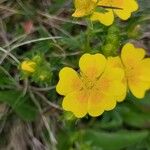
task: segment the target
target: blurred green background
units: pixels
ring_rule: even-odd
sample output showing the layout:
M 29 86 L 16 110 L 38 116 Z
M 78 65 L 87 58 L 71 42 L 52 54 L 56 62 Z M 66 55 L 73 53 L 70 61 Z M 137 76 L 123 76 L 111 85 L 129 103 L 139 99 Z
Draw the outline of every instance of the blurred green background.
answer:
M 106 27 L 98 23 L 93 23 L 93 30 L 89 33 L 87 29 L 87 22 L 83 19 L 76 19 L 71 16 L 74 9 L 72 0 L 1 0 L 0 3 L 0 150 L 134 150 L 150 150 L 150 92 L 147 93 L 144 99 L 140 100 L 137 99 L 129 93 L 125 101 L 121 103 L 112 111 L 106 112 L 98 118 L 92 118 L 88 116 L 82 119 L 78 119 L 68 112 L 64 112 L 61 108 L 62 97 L 56 93 L 55 86 L 58 81 L 58 74 L 61 68 L 65 66 L 69 66 L 78 69 L 78 61 L 81 55 L 86 52 L 92 53 L 101 52 L 106 48 L 114 51 L 113 56 L 128 41 L 134 42 L 137 46 L 145 48 L 149 57 L 150 53 L 150 0 L 139 0 L 140 9 L 127 21 L 120 21 L 118 18 L 111 27 Z M 41 69 L 35 77 L 24 78 L 19 68 L 19 63 L 27 58 L 31 60 L 34 56 L 38 56 L 46 63 L 49 70 L 50 77 L 44 81 L 39 81 L 38 76 L 42 71 Z

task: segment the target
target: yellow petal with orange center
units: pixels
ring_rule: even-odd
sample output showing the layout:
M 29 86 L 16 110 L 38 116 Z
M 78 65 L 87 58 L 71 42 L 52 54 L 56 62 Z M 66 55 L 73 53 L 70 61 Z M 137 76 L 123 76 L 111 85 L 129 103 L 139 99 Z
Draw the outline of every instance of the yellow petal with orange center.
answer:
M 67 67 L 65 67 L 60 71 L 59 76 L 60 79 L 56 87 L 57 92 L 62 95 L 66 95 L 71 92 L 78 90 L 80 90 L 82 88 L 82 84 L 76 71 L 71 68 Z
M 126 77 L 128 82 L 128 86 L 133 95 L 138 98 L 142 98 L 145 96 L 145 92 L 149 89 L 150 89 L 150 59 L 148 58 L 144 58 L 145 54 L 145 50 L 140 48 L 135 48 L 132 44 L 128 43 L 123 47 L 121 55 L 122 60 L 125 70 Z
M 105 107 L 104 106 L 105 104 L 104 97 L 99 91 L 95 90 L 91 92 L 88 100 L 88 111 L 89 115 L 93 116 L 94 117 L 101 115 L 104 111 Z
M 98 21 L 107 26 L 111 25 L 113 23 L 114 19 L 114 15 L 112 10 L 111 9 L 107 9 L 107 11 L 102 13 L 103 12 L 96 12 L 96 11 L 92 14 L 90 19 L 93 21 Z
M 76 91 L 69 94 L 63 99 L 63 101 L 62 105 L 64 110 L 73 112 L 73 113 L 76 117 L 80 118 L 84 117 L 87 113 L 88 97 L 88 93 L 84 93 L 86 92 L 82 90 L 83 91 Z
M 75 0 L 75 4 L 74 2 L 75 6 L 75 10 L 76 9 L 74 13 L 71 15 L 74 17 L 81 17 L 86 16 L 91 14 L 96 5 L 96 0 Z
M 116 98 L 116 101 L 120 101 L 123 99 L 117 99 L 121 96 L 124 95 L 126 91 L 125 88 L 125 84 L 123 82 L 124 77 L 124 73 L 123 69 L 119 68 L 112 68 L 108 67 L 110 68 L 106 68 L 105 72 L 103 73 L 101 77 L 98 81 L 97 83 L 97 87 L 99 90 L 100 91 L 106 95 L 108 95 L 108 93 Z
M 110 94 L 108 93 L 106 94 L 105 92 L 105 94 L 100 91 L 96 90 L 94 91 L 92 91 L 89 98 L 88 103 L 88 111 L 89 115 L 93 116 L 94 117 L 101 115 L 106 109 L 107 111 L 110 110 L 114 109 L 116 105 L 116 98 Z
M 81 73 L 82 74 L 84 75 L 82 76 L 87 76 L 89 79 L 94 80 L 102 74 L 105 68 L 106 62 L 106 58 L 101 54 L 95 54 L 93 55 L 89 54 L 85 54 L 80 58 L 79 63 L 79 65 Z
M 124 66 L 128 69 L 135 67 L 144 57 L 145 55 L 145 50 L 141 48 L 135 48 L 133 44 L 129 43 L 127 43 L 123 48 L 121 52 L 121 58 Z
M 88 103 L 88 113 L 92 116 L 98 116 L 104 112 L 102 111 L 109 110 L 113 110 L 116 105 L 116 103 L 118 99 L 117 95 L 123 95 L 124 89 L 124 85 L 122 84 L 122 80 L 124 76 L 124 71 L 120 68 L 114 68 L 108 67 L 110 68 L 105 68 L 105 70 L 103 74 L 101 76 L 97 81 L 96 85 L 95 86 L 91 92 Z

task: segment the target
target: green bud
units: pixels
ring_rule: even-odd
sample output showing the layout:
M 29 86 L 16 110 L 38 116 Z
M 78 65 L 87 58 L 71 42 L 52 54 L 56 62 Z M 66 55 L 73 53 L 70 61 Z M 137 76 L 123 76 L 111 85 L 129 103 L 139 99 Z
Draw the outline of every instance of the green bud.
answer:
M 107 42 L 109 43 L 110 40 L 112 42 L 110 43 L 116 44 L 114 43 L 118 43 L 119 39 L 118 35 L 114 34 L 109 34 L 107 37 Z
M 119 28 L 115 25 L 113 25 L 109 27 L 106 37 L 104 44 L 102 48 L 103 54 L 106 56 L 113 56 L 117 55 L 118 51 L 119 43 L 120 43 Z
M 114 24 L 113 25 L 109 27 L 108 32 L 108 34 L 119 34 L 120 31 L 118 27 Z
M 113 45 L 111 44 L 105 44 L 107 45 L 103 46 L 103 52 L 105 56 L 109 56 L 112 51 Z
M 47 62 L 43 56 L 37 55 L 35 56 L 31 59 L 26 60 L 28 61 L 23 61 L 21 65 L 21 70 L 23 70 L 25 72 L 25 71 L 28 72 L 26 71 L 30 72 L 26 75 L 25 73 L 22 75 L 22 78 L 31 77 L 34 82 L 41 83 L 50 83 L 51 77 L 52 77 L 52 73 L 50 63 Z

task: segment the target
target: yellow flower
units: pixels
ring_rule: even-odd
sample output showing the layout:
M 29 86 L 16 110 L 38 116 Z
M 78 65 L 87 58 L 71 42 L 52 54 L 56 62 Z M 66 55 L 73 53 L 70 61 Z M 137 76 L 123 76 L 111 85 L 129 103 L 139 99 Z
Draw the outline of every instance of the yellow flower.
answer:
M 74 70 L 72 68 L 66 67 L 65 67 L 60 71 L 59 76 L 60 79 L 56 87 L 57 92 L 60 94 L 65 96 L 62 105 L 65 110 L 73 112 L 76 117 L 80 118 L 86 115 L 87 113 L 92 116 L 97 116 L 101 115 L 106 109 L 106 111 L 111 110 L 116 106 L 116 102 L 119 101 L 119 97 L 123 94 L 124 87 L 122 81 L 122 80 L 124 76 L 124 72 L 121 68 L 117 68 L 109 66 L 105 57 L 101 54 L 97 54 L 93 55 L 89 54 L 84 54 L 80 59 L 79 61 L 80 73 L 78 73 Z
M 94 21 L 100 21 L 102 24 L 107 25 L 107 26 L 112 24 L 114 20 L 114 16 L 117 15 L 120 19 L 125 20 L 126 20 L 131 16 L 132 12 L 136 11 L 138 8 L 138 2 L 137 4 L 136 0 L 75 0 L 75 7 L 76 9 L 73 15 L 75 17 L 82 17 L 87 15 L 91 15 L 91 20 Z M 98 11 L 100 10 L 95 10 L 99 7 L 100 7 L 104 8 L 103 12 Z
M 30 60 L 26 60 L 22 62 L 21 65 L 21 70 L 29 73 L 33 73 L 35 70 L 36 63 L 34 61 Z
M 118 57 L 109 57 L 108 60 L 109 64 L 111 64 L 111 65 L 123 68 L 125 73 L 125 78 L 123 79 L 124 87 L 124 97 L 126 94 L 127 88 L 131 91 L 134 96 L 138 98 L 142 98 L 145 96 L 145 92 L 149 89 L 150 89 L 150 58 L 144 58 L 145 56 L 145 50 L 141 48 L 135 48 L 133 44 L 129 43 L 127 43 L 123 48 L 121 54 L 121 59 Z

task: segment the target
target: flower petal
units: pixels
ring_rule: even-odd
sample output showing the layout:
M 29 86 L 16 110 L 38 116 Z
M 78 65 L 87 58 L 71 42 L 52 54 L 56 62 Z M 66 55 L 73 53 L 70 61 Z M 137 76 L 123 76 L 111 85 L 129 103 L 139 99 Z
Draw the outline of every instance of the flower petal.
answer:
M 87 93 L 86 93 L 82 90 L 83 91 L 79 91 L 73 92 L 67 95 L 63 100 L 63 101 L 62 105 L 64 110 L 73 112 L 76 117 L 80 118 L 84 117 L 87 113 L 87 111 L 88 97 Z
M 150 89 L 150 58 L 145 58 L 147 59 L 143 59 L 133 70 L 129 72 L 128 79 L 128 84 L 131 91 L 135 97 L 139 98 L 143 98 L 145 96 L 145 92 Z
M 93 116 L 94 117 L 101 115 L 104 111 L 105 107 L 104 108 L 105 104 L 104 99 L 103 100 L 103 95 L 102 95 L 97 91 L 92 91 L 88 100 L 88 111 L 89 115 Z
M 109 56 L 111 57 L 106 58 L 108 59 L 107 64 L 107 66 L 117 68 L 122 68 L 123 70 L 123 65 L 119 56 L 113 57 Z
M 117 100 L 119 101 L 117 96 L 123 95 L 124 93 L 124 86 L 122 82 L 122 80 L 124 76 L 124 71 L 120 68 L 107 67 L 105 70 L 105 71 L 98 80 L 96 85 L 95 86 L 94 90 L 91 93 L 90 98 L 88 104 L 88 113 L 93 116 L 97 116 L 101 114 L 104 110 L 112 110 L 116 105 Z
M 30 60 L 26 60 L 22 62 L 21 65 L 21 70 L 25 71 L 26 72 L 31 73 L 35 72 L 36 63 L 34 61 Z
M 71 68 L 67 67 L 65 67 L 60 71 L 59 76 L 60 79 L 56 87 L 57 92 L 62 95 L 66 95 L 71 92 L 78 90 L 80 90 L 82 88 L 82 84 L 81 80 L 80 80 L 78 75 L 76 71 Z
M 137 67 L 138 70 L 139 68 L 141 73 L 139 74 L 139 78 L 143 81 L 145 81 L 150 82 L 150 58 L 147 58 L 143 59 Z
M 93 91 L 90 96 L 88 102 L 88 111 L 89 115 L 93 116 L 94 117 L 100 116 L 105 110 L 108 111 L 114 109 L 116 105 L 116 98 L 110 94 L 105 94 L 101 93 L 98 91 Z
M 138 3 L 134 0 L 124 0 L 122 4 L 122 6 L 120 6 L 122 9 L 123 10 L 119 9 L 114 9 L 114 11 L 118 17 L 124 20 L 126 20 L 130 17 L 132 12 L 136 11 L 138 8 Z
M 105 107 L 104 105 L 106 111 L 108 111 L 113 110 L 116 106 L 117 102 L 115 97 L 111 95 L 107 94 L 108 95 L 105 95 L 104 99 L 105 103 Z
M 106 62 L 106 58 L 101 54 L 97 54 L 93 55 L 89 54 L 85 54 L 80 58 L 79 63 L 79 64 L 81 72 L 82 73 L 90 79 L 94 79 L 100 76 L 101 75 L 105 68 Z
M 107 9 L 107 11 L 103 13 L 99 12 L 94 12 L 91 16 L 91 20 L 94 21 L 98 21 L 107 26 L 111 25 L 113 23 L 114 19 L 114 15 L 112 10 L 111 9 Z
M 116 101 L 121 101 L 124 99 L 117 99 L 120 98 L 122 95 L 126 95 L 126 86 L 123 82 L 124 76 L 124 71 L 120 68 L 108 68 L 108 70 L 107 68 L 101 77 L 98 82 L 99 86 L 98 88 L 101 89 L 102 92 L 106 95 L 108 95 L 108 93 L 116 98 Z
M 149 88 L 150 90 L 150 86 L 149 82 L 143 81 L 142 81 L 137 78 L 138 79 L 133 80 L 135 81 L 131 80 L 128 80 L 128 85 L 130 89 L 130 90 L 135 97 L 140 98 L 138 99 L 144 98 L 145 94 L 145 93 Z
M 144 58 L 145 54 L 145 50 L 141 48 L 135 48 L 133 44 L 129 43 L 127 43 L 123 48 L 121 52 L 121 56 L 123 64 L 124 64 L 127 69 L 129 68 L 133 68 L 134 67 Z
M 96 5 L 96 1 L 94 0 L 90 1 L 92 0 L 75 0 L 75 9 L 76 9 L 74 13 L 71 15 L 74 17 L 81 17 L 91 14 L 93 9 L 94 9 Z
M 117 101 L 120 102 L 124 100 L 126 96 L 127 90 L 127 81 L 125 75 L 124 68 L 122 64 L 121 60 L 119 56 L 116 57 L 108 57 L 107 66 L 110 67 L 119 68 L 123 70 L 124 74 L 124 76 L 121 83 L 119 81 L 119 85 L 118 83 L 115 83 L 113 84 L 117 86 L 115 87 L 114 87 L 116 90 L 116 92 L 118 88 L 118 91 L 120 89 L 123 91 L 119 93 L 117 93 Z M 114 82 L 116 82 L 115 79 Z

